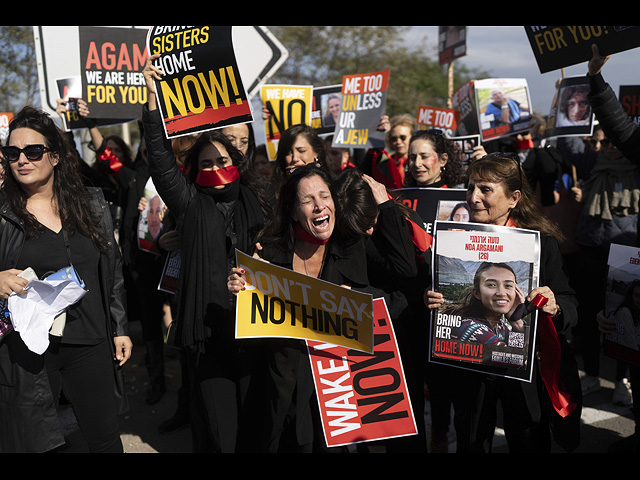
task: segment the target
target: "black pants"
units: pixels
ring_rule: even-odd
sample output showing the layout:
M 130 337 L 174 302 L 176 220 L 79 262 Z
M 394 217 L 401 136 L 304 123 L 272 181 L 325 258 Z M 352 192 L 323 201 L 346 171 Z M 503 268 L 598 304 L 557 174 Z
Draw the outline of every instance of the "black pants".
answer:
M 51 387 L 57 407 L 62 390 L 72 405 L 79 427 L 89 447 L 90 453 L 123 453 L 123 446 L 120 438 L 115 395 L 113 361 L 110 347 L 106 340 L 96 345 L 69 345 L 52 343 L 44 356 Z

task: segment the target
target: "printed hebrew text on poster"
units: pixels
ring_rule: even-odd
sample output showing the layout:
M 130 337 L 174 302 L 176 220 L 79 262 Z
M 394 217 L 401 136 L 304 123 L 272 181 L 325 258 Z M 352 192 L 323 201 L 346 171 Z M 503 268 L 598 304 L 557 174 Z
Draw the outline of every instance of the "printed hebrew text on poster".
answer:
M 378 125 L 385 112 L 386 96 L 389 79 L 389 70 L 371 73 L 344 76 L 342 86 L 342 103 L 337 124 L 334 131 L 332 146 L 340 148 L 385 148 L 385 132 L 378 130 Z
M 142 73 L 148 57 L 145 43 L 146 33 L 143 29 L 125 28 L 112 28 L 79 26 L 79 38 L 82 87 L 82 97 L 86 102 L 93 118 L 100 119 L 140 119 L 142 107 L 148 100 L 147 89 Z
M 298 124 L 311 125 L 313 86 L 286 85 L 264 85 L 261 89 L 261 96 L 263 104 L 270 114 L 264 121 L 267 151 L 270 160 L 275 160 L 281 135 L 290 127 Z
M 437 221 L 435 225 L 435 243 L 433 253 L 433 284 L 436 291 L 442 293 L 445 303 L 431 312 L 429 361 L 530 382 L 537 320 L 537 310 L 529 311 L 526 307 L 525 298 L 539 283 L 540 243 L 539 232 L 515 228 L 491 226 L 483 224 Z
M 616 244 L 611 244 L 608 259 L 607 285 L 605 295 L 605 316 L 615 324 L 615 331 L 604 335 L 603 340 L 603 346 L 605 355 L 627 363 L 636 367 L 640 367 L 640 248 Z
M 333 447 L 417 434 L 417 428 L 406 383 L 403 367 L 391 319 L 384 299 L 378 298 L 373 300 L 375 345 L 373 354 L 369 354 L 326 343 L 307 341 L 308 348 L 322 422 L 325 440 L 328 447 Z
M 362 293 L 292 271 L 249 256 L 236 250 L 237 267 L 245 270 L 246 282 L 246 290 L 238 292 L 236 304 L 236 338 L 259 338 L 272 337 L 319 341 L 369 353 L 373 352 L 373 308 L 371 295 Z
M 486 141 L 530 130 L 530 122 L 533 110 L 527 80 L 515 78 L 493 78 L 474 81 L 475 95 L 477 102 L 478 121 L 482 140 Z
M 315 130 L 317 134 L 323 136 L 333 134 L 336 124 L 337 124 L 342 101 L 341 95 L 342 85 L 334 85 L 323 87 L 314 87 L 313 92 L 313 101 L 311 125 Z
M 144 208 L 140 213 L 138 223 L 138 245 L 141 250 L 150 253 L 158 254 L 158 250 L 156 242 L 162 230 L 162 220 L 164 215 L 165 207 L 164 202 L 157 192 L 152 180 L 150 178 L 144 188 Z
M 524 26 L 531 47 L 541 73 L 545 73 L 589 61 L 592 56 L 591 44 L 597 43 L 601 56 L 611 55 L 640 46 L 640 27 L 636 26 Z
M 154 64 L 164 72 L 162 79 L 154 81 L 158 106 L 162 114 L 167 139 L 253 121 L 252 109 L 236 61 L 232 35 L 232 26 L 154 26 L 148 30 L 147 45 L 150 55 L 161 54 Z

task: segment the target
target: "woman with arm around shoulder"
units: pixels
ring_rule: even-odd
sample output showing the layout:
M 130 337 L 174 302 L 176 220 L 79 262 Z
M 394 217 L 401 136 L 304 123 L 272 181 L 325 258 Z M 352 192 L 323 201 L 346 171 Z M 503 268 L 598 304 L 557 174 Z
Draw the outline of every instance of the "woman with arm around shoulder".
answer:
M 3 435 L 0 449 L 8 451 L 44 451 L 57 447 L 57 415 L 53 426 L 48 419 L 51 406 L 57 405 L 62 388 L 72 404 L 81 430 L 92 452 L 122 452 L 117 416 L 120 412 L 114 395 L 117 370 L 130 358 L 132 345 L 128 336 L 120 253 L 115 240 L 110 214 L 100 191 L 83 187 L 74 150 L 48 115 L 31 107 L 26 107 L 11 121 L 7 144 L 2 150 L 5 164 L 4 203 L 0 211 L 3 219 L 0 229 L 0 293 L 6 299 L 11 293 L 22 294 L 26 283 L 16 275 L 31 266 L 39 278 L 72 264 L 85 283 L 87 294 L 67 311 L 65 328 L 61 338 L 53 339 L 44 355 L 39 356 L 28 350 L 17 331 L 10 333 L 0 345 L 0 362 L 14 373 L 20 392 L 21 410 L 14 404 L 5 404 L 7 397 L 1 392 L 2 430 L 8 433 L 10 424 L 23 435 Z M 38 404 L 38 399 L 45 399 L 45 405 Z
M 554 440 L 568 451 L 573 450 L 579 442 L 579 420 L 581 409 L 581 398 L 577 366 L 563 335 L 577 323 L 576 298 L 562 269 L 562 261 L 558 244 L 563 238 L 555 225 L 539 213 L 525 175 L 517 158 L 498 154 L 491 154 L 471 162 L 468 172 L 467 202 L 470 208 L 470 222 L 537 230 L 541 233 L 540 285 L 525 297 L 530 302 L 538 295 L 546 296 L 547 302 L 539 311 L 551 318 L 562 352 L 560 374 L 564 388 L 570 393 L 570 400 L 577 405 L 571 414 L 562 418 L 552 408 L 549 397 L 543 385 L 538 362 L 534 364 L 533 380 L 531 384 L 508 379 L 489 376 L 475 376 L 475 386 L 484 385 L 484 408 L 489 408 L 495 413 L 494 407 L 489 407 L 486 402 L 489 397 L 494 402 L 500 401 L 504 409 L 505 431 L 509 445 L 510 451 L 545 452 L 550 449 L 552 427 Z M 459 451 L 490 451 L 491 436 L 472 438 L 470 432 L 474 431 L 468 422 L 472 415 L 466 415 L 466 425 L 456 425 L 464 444 L 458 443 Z M 437 308 L 443 303 L 442 294 L 428 290 L 425 294 L 425 302 L 429 308 Z M 463 391 L 462 396 L 466 395 L 467 403 L 458 404 L 456 415 L 463 415 L 475 406 L 470 404 L 473 394 Z M 537 403 L 536 408 L 526 409 L 524 401 Z M 470 421 L 482 421 L 482 417 Z
M 276 265 L 335 284 L 358 288 L 367 286 L 367 270 L 353 267 L 366 264 L 363 240 L 347 245 L 343 244 L 335 233 L 336 209 L 328 173 L 317 165 L 312 164 L 298 168 L 288 176 L 280 193 L 278 208 L 274 221 L 259 236 L 262 258 Z M 267 339 L 266 343 L 268 352 L 267 363 L 267 406 L 265 422 L 265 451 L 274 453 L 286 451 L 286 446 L 296 452 L 314 452 L 314 423 L 313 419 L 314 385 L 309 363 L 309 359 L 304 341 L 293 339 Z M 244 288 L 246 280 L 242 271 L 234 269 L 228 280 L 229 291 L 236 294 Z M 288 429 L 286 421 L 288 416 L 292 420 Z

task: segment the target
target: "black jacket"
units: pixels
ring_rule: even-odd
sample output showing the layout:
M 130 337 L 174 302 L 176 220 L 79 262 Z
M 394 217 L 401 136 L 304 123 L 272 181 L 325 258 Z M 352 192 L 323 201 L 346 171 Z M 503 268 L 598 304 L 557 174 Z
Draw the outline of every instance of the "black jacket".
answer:
M 0 343 L 0 432 L 0 452 L 46 452 L 64 443 L 46 373 L 43 356 L 36 355 L 26 349 L 18 334 L 14 332 L 5 337 Z M 101 294 L 109 321 L 105 327 L 105 337 L 128 336 L 127 320 L 120 250 L 115 240 L 110 210 L 100 189 L 89 187 L 92 197 L 91 209 L 101 216 L 101 226 L 108 243 L 108 249 L 101 253 L 99 265 L 101 284 Z M 5 202 L 0 207 L 0 271 L 14 269 L 26 238 L 23 224 Z M 119 387 L 116 393 L 120 401 L 120 411 L 126 410 L 126 401 L 122 387 L 121 370 L 116 369 L 116 380 Z M 3 432 L 20 432 L 12 437 Z

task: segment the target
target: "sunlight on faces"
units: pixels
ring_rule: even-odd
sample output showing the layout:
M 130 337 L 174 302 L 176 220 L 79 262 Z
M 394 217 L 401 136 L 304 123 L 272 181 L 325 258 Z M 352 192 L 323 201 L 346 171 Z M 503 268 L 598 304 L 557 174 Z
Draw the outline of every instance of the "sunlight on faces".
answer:
M 290 152 L 285 157 L 285 161 L 286 165 L 285 169 L 287 174 L 290 174 L 296 168 L 312 163 L 316 160 L 317 154 L 312 147 L 304 135 L 298 135 L 294 143 Z
M 412 133 L 411 129 L 405 125 L 397 125 L 390 131 L 389 135 L 390 143 L 397 155 L 401 157 L 405 157 L 409 152 L 409 146 Z
M 299 223 L 305 231 L 320 240 L 326 240 L 332 235 L 335 224 L 335 208 L 332 196 L 329 187 L 319 175 L 313 175 L 301 180 L 298 187 L 298 200 L 292 215 L 293 220 Z
M 474 178 L 470 178 L 467 190 L 467 202 L 470 208 L 471 221 L 477 223 L 481 223 L 502 226 L 506 224 L 510 212 L 517 204 L 520 198 L 520 191 L 518 190 L 507 196 L 503 183 L 499 183 L 480 181 Z
M 241 151 L 243 155 L 246 155 L 248 149 L 249 143 L 249 127 L 245 124 L 241 124 L 222 128 L 221 132 L 227 137 L 234 147 Z
M 198 156 L 198 169 L 206 171 L 208 170 L 212 171 L 232 165 L 232 161 L 225 147 L 218 142 L 214 141 L 206 144 L 200 152 Z M 223 188 L 224 184 L 220 186 L 216 186 L 215 188 Z
M 9 163 L 12 174 L 19 184 L 26 188 L 34 188 L 49 184 L 53 185 L 54 168 L 58 163 L 58 157 L 46 150 L 42 158 L 37 161 L 29 161 L 24 154 L 21 153 L 17 161 Z M 8 146 L 14 146 L 20 148 L 24 148 L 29 145 L 47 145 L 46 139 L 43 135 L 36 131 L 28 128 L 18 128 L 12 132 L 8 142 Z
M 438 156 L 431 141 L 424 139 L 416 139 L 411 144 L 409 155 L 409 167 L 410 173 L 416 182 L 418 186 L 426 186 L 434 183 L 440 178 L 442 167 L 446 165 L 447 161 L 444 154 L 442 160 Z

